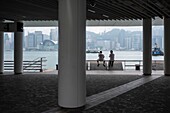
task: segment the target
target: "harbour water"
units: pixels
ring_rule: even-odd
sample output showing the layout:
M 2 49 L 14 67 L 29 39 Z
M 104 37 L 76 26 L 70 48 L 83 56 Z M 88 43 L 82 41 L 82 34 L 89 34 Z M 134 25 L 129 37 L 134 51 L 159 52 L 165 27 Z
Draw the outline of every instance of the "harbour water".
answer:
M 55 69 L 56 64 L 58 64 L 58 51 L 24 51 L 23 56 L 23 60 L 31 60 L 31 61 L 39 57 L 46 57 L 47 61 L 46 63 L 46 67 L 44 68 L 49 69 Z M 115 55 L 115 60 L 142 60 L 143 56 L 143 52 L 141 51 L 114 51 Z M 98 53 L 87 53 L 86 56 L 86 60 L 96 60 L 98 57 Z M 5 51 L 5 60 L 13 60 L 14 58 L 14 52 L 12 51 Z M 108 60 L 109 58 L 109 51 L 103 51 L 103 53 L 105 56 L 105 60 Z M 163 60 L 163 56 L 153 56 L 152 59 L 155 60 Z

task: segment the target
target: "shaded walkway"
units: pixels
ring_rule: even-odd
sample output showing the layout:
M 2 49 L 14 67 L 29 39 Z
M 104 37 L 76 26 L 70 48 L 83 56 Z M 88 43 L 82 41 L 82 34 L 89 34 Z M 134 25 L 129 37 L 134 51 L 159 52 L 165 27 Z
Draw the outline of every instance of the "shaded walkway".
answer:
M 42 113 L 40 112 L 51 110 L 58 107 L 57 104 L 57 75 L 55 74 L 48 74 L 41 73 L 37 74 L 25 74 L 24 76 L 20 75 L 0 76 L 0 102 L 4 104 L 0 104 L 0 109 L 1 113 Z M 125 75 L 118 75 L 108 74 L 104 75 L 100 74 L 101 75 L 96 75 L 93 73 L 87 75 L 87 96 L 88 96 L 99 93 L 106 90 L 119 86 L 142 77 L 141 75 L 129 75 L 131 74 Z M 105 106 L 103 106 L 104 104 L 102 103 L 95 107 L 94 107 L 83 112 L 92 112 L 98 109 L 102 111 L 101 113 L 103 113 L 103 109 L 107 108 L 107 106 L 111 105 L 111 108 L 116 105 L 110 104 L 110 103 Z M 97 108 L 95 108 L 99 106 L 101 105 L 104 107 L 101 109 Z M 169 83 L 164 89 L 166 91 L 168 87 Z M 164 75 L 163 77 L 160 78 L 164 78 Z M 105 103 L 109 102 L 107 101 L 108 102 L 103 102 Z M 108 112 L 110 111 L 105 110 Z M 129 92 L 125 93 L 126 94 Z M 116 97 L 117 98 L 120 96 Z M 110 101 L 113 99 L 109 100 Z
M 151 81 L 160 77 L 161 76 L 146 76 L 140 79 L 136 80 L 133 81 L 120 86 L 110 89 L 106 91 L 104 91 L 100 93 L 87 97 L 87 104 L 86 109 L 92 108 L 93 107 L 106 101 L 118 96 L 131 90 L 138 87 Z
M 170 111 L 170 77 L 166 76 L 163 76 L 153 81 L 139 87 L 121 95 L 117 97 L 107 101 L 83 112 L 84 113 L 169 113 Z
M 45 113 L 84 113 L 123 113 L 134 112 L 139 113 L 149 113 L 164 113 L 168 109 L 167 105 L 169 105 L 165 102 L 166 103 L 157 102 L 157 99 L 154 97 L 150 97 L 153 98 L 152 102 L 154 103 L 147 104 L 147 102 L 143 102 L 144 106 L 145 105 L 153 106 L 150 108 L 153 110 L 149 111 L 144 111 L 147 109 L 143 107 L 142 112 L 141 111 L 140 109 L 138 112 L 138 107 L 136 108 L 137 107 L 132 108 L 131 105 L 132 104 L 133 106 L 133 101 L 130 100 L 130 98 L 136 98 L 139 100 L 133 100 L 135 101 L 139 101 L 139 108 L 142 108 L 140 105 L 144 98 L 138 98 L 138 95 L 133 95 L 133 97 L 130 97 L 126 98 L 123 100 L 121 101 L 125 102 L 123 106 L 125 107 L 123 109 L 119 109 L 119 102 L 118 100 L 116 104 L 113 100 L 118 98 L 122 95 L 125 95 L 129 93 L 130 91 L 131 90 L 140 89 L 140 87 L 147 85 L 148 82 L 153 83 L 150 81 L 152 81 L 161 77 L 162 76 L 144 76 L 144 77 L 137 80 L 135 80 L 126 84 L 113 88 L 91 96 L 87 97 L 86 101 L 86 105 L 84 109 L 53 109 L 42 113 Z M 157 108 L 154 109 L 154 105 L 155 103 L 159 103 L 163 105 L 164 105 L 165 108 L 160 108 L 159 110 L 155 109 Z M 140 95 L 144 96 L 145 97 L 150 95 L 145 95 L 149 93 L 142 93 L 143 90 L 142 90 Z M 137 104 L 136 102 L 134 106 L 138 106 L 138 102 Z M 163 111 L 161 112 L 160 109 L 161 109 Z M 109 109 L 107 108 L 110 107 Z M 162 98 L 164 98 L 163 96 Z M 164 100 L 166 100 L 165 98 Z M 148 101 L 150 101 L 149 99 Z

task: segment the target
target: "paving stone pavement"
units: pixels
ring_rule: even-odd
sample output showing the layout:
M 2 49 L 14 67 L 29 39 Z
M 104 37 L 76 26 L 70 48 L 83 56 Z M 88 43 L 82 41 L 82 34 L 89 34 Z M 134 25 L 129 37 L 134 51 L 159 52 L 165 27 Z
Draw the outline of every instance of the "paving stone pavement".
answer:
M 0 104 L 0 113 L 39 113 L 45 110 L 50 109 L 53 107 L 57 107 L 57 101 L 54 99 L 57 98 L 57 79 L 56 75 L 13 75 L 5 76 L 7 75 L 3 76 L 0 76 Z
M 81 112 L 84 113 L 170 113 L 170 77 L 168 76 L 163 76 L 153 81 L 143 85 L 119 96 L 101 104 L 90 109 Z
M 46 75 L 37 74 L 39 75 L 29 74 L 25 75 L 14 75 L 0 76 L 0 113 L 40 113 L 58 107 L 57 102 L 57 76 L 54 74 L 44 74 Z M 87 110 L 79 110 L 76 112 L 83 113 L 159 113 L 166 113 L 165 110 L 169 112 L 168 108 L 170 104 L 170 77 L 164 76 L 160 78 L 128 92 L 115 98 L 114 98 Z M 104 76 L 106 75 L 87 75 L 87 95 L 89 96 L 97 93 L 126 83 L 137 79 L 143 77 L 138 75 L 134 76 L 116 75 L 112 76 L 110 75 Z M 100 88 L 95 88 L 99 85 L 96 84 L 100 84 Z M 70 112 L 75 113 L 75 109 Z

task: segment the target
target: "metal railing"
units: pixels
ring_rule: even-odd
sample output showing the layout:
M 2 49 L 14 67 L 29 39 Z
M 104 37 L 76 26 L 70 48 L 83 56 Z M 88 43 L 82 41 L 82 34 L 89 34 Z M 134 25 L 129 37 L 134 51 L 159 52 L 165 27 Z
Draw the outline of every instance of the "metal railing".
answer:
M 152 63 L 152 70 L 164 70 L 164 60 L 153 60 Z
M 122 62 L 124 65 L 124 69 L 130 69 L 132 67 L 133 68 L 137 66 L 138 64 L 142 70 L 143 66 L 143 60 L 123 60 Z M 164 68 L 164 61 L 162 60 L 152 60 L 152 70 L 163 70 Z
M 47 66 L 45 64 L 46 60 L 47 62 L 46 57 L 39 57 L 33 60 L 32 61 L 28 60 L 23 61 L 23 71 L 28 71 L 26 72 L 31 71 L 31 72 L 34 71 L 34 72 L 37 71 L 43 72 L 45 66 Z M 12 61 L 6 60 L 8 61 L 4 61 L 4 71 L 13 71 L 14 69 L 14 61 Z
M 143 60 L 115 60 L 115 63 L 122 63 L 123 69 L 134 69 L 137 67 L 135 66 L 140 66 L 140 69 L 143 69 Z M 163 69 L 163 65 L 164 61 L 162 60 L 152 60 L 152 69 L 155 70 L 162 70 Z M 87 66 L 88 71 L 90 68 L 90 63 L 97 63 L 97 60 L 86 60 Z M 106 64 L 108 64 L 109 60 L 105 60 Z
M 122 62 L 124 70 L 125 69 L 132 69 L 136 67 L 136 66 L 140 66 L 142 69 L 143 65 L 143 60 L 119 60 Z

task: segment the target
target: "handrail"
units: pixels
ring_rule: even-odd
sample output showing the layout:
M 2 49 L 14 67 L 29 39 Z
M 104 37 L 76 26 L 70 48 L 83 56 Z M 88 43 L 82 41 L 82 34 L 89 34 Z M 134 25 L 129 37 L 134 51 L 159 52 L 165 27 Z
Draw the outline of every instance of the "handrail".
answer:
M 41 58 L 47 58 L 45 57 L 38 57 L 35 59 L 31 61 L 34 62 Z M 31 63 L 30 62 L 30 64 L 31 64 Z
M 122 63 L 124 69 L 127 67 L 135 67 L 137 65 L 143 66 L 143 60 L 115 60 L 115 63 L 118 62 Z M 156 66 L 157 63 L 161 63 L 165 61 L 161 60 L 152 60 L 152 65 L 155 66 Z M 89 67 L 89 63 L 92 62 L 96 62 L 97 64 L 97 60 L 86 60 L 87 66 L 88 69 Z M 105 60 L 106 63 L 110 61 L 109 60 Z
M 42 62 L 47 60 L 42 60 L 46 58 L 47 57 L 39 57 L 35 59 L 34 58 L 33 63 L 28 63 L 27 66 L 25 66 L 23 70 L 27 70 L 25 69 L 32 67 L 30 68 L 34 69 L 36 64 L 38 65 L 41 65 L 39 66 L 40 68 L 40 72 L 44 71 L 43 70 L 42 66 L 43 68 Z M 39 64 L 36 63 L 41 63 Z M 36 67 L 37 67 L 37 66 L 36 65 Z
M 33 71 L 40 70 L 41 73 L 43 70 L 43 66 L 46 66 L 42 63 L 47 61 L 45 58 L 47 57 L 39 57 L 31 61 L 27 60 L 28 61 L 23 61 L 23 70 L 27 70 L 28 72 L 28 70 L 32 71 L 35 70 Z M 12 61 L 6 60 L 8 61 L 4 61 L 4 70 L 13 70 L 14 66 L 14 61 Z

